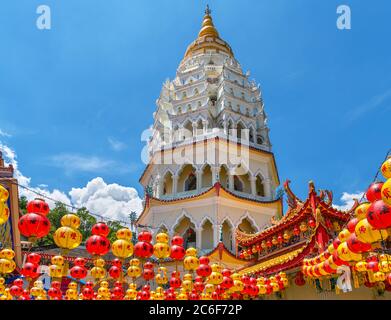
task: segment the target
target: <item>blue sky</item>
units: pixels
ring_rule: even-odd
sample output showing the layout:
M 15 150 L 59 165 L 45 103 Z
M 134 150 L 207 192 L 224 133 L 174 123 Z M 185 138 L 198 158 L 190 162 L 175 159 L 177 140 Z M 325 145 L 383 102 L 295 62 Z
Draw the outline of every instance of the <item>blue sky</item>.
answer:
M 135 188 L 142 193 L 138 180 L 144 167 L 140 155 L 144 143 L 140 138 L 143 131 L 149 127 L 163 80 L 173 77 L 187 46 L 197 35 L 207 1 L 178 1 L 70 0 L 3 0 L 0 13 L 0 38 L 2 42 L 0 53 L 0 140 L 17 152 L 20 170 L 30 178 L 33 186 L 41 184 L 67 192 L 73 187 L 82 187 L 95 177 L 101 177 L 107 182 Z M 301 197 L 306 197 L 309 180 L 314 180 L 317 187 L 331 189 L 337 199 L 345 192 L 353 193 L 364 190 L 372 179 L 391 144 L 389 126 L 391 106 L 391 61 L 390 56 L 391 5 L 390 1 L 304 0 L 244 1 L 209 0 L 215 24 L 221 35 L 232 47 L 240 63 L 262 87 L 273 146 L 281 180 L 290 179 L 294 190 Z M 349 4 L 352 11 L 352 29 L 344 32 L 336 28 L 336 7 L 341 4 Z M 42 4 L 50 5 L 52 15 L 52 29 L 43 31 L 36 28 L 36 7 Z

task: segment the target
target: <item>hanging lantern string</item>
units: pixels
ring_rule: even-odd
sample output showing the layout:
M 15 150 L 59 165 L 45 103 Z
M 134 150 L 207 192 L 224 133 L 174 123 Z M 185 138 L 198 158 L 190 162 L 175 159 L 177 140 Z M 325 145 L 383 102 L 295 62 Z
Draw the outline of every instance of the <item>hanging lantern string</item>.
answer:
M 58 203 L 75 211 L 83 209 L 63 202 L 50 197 L 46 195 L 36 191 L 26 186 L 20 184 L 10 179 L 9 181 L 13 184 L 18 186 L 19 187 L 29 191 L 47 200 L 54 201 L 52 202 Z M 89 210 L 88 209 L 89 214 L 102 220 L 103 221 L 112 222 L 116 222 L 120 224 L 130 225 L 131 223 L 127 221 L 122 220 L 110 219 L 101 215 L 94 213 L 93 213 Z

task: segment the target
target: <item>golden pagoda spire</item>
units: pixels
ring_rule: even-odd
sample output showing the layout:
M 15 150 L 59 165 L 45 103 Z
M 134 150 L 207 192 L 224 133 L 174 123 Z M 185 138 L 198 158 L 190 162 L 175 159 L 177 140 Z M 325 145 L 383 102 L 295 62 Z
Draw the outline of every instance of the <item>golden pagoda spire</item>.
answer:
M 213 23 L 211 15 L 211 11 L 208 5 L 207 5 L 205 10 L 205 14 L 203 18 L 201 29 L 196 40 L 191 43 L 188 47 L 185 54 L 185 58 L 200 53 L 204 53 L 208 50 L 213 50 L 217 52 L 224 52 L 233 57 L 233 53 L 228 43 L 221 39 L 218 32 Z
M 206 6 L 205 14 L 203 20 L 201 29 L 198 35 L 198 37 L 208 36 L 219 37 L 219 35 L 213 23 L 211 15 L 211 11 L 209 7 L 209 5 Z

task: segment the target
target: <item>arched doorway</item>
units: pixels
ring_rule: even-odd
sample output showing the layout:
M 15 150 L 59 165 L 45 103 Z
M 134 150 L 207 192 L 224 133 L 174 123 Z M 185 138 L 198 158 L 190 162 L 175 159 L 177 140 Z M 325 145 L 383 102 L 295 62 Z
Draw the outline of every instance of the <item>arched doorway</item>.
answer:
M 203 224 L 202 226 L 201 239 L 201 248 L 205 250 L 206 249 L 213 249 L 214 244 L 213 237 L 213 226 L 210 220 L 206 220 Z
M 191 247 L 195 247 L 196 245 L 196 239 L 195 226 L 188 217 L 184 216 L 177 224 L 174 228 L 174 233 L 175 233 L 183 237 L 184 241 L 184 247 L 186 248 Z
M 252 234 L 257 232 L 257 230 L 253 223 L 246 217 L 247 218 L 242 219 L 241 223 L 238 226 L 239 230 L 243 232 L 248 234 Z

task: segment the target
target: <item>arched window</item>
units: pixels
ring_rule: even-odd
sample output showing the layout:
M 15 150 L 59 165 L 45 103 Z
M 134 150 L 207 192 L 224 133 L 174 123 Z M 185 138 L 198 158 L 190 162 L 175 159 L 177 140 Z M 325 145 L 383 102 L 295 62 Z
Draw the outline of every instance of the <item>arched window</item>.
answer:
M 242 140 L 241 139 L 246 137 L 245 129 L 244 125 L 241 124 L 243 123 L 239 123 L 237 126 L 237 136 L 238 140 Z
M 262 136 L 258 135 L 257 138 L 257 144 L 263 144 L 264 140 L 263 140 Z
M 222 226 L 222 240 L 226 248 L 231 251 L 233 250 L 232 235 L 232 226 L 229 222 L 228 220 L 225 220 Z
M 202 236 L 201 234 L 202 243 L 201 245 L 202 249 L 213 249 L 214 244 L 213 237 L 213 227 L 212 223 L 208 220 L 206 220 L 203 225 L 202 228 Z
M 243 185 L 242 181 L 238 178 L 239 177 L 235 175 L 234 178 L 234 190 L 238 191 L 243 192 Z
M 262 178 L 258 175 L 256 178 L 256 194 L 259 196 L 265 196 L 264 186 Z
M 192 173 L 190 173 L 188 177 L 185 181 L 184 191 L 189 191 L 196 190 L 197 186 L 197 180 L 195 175 L 192 171 Z

